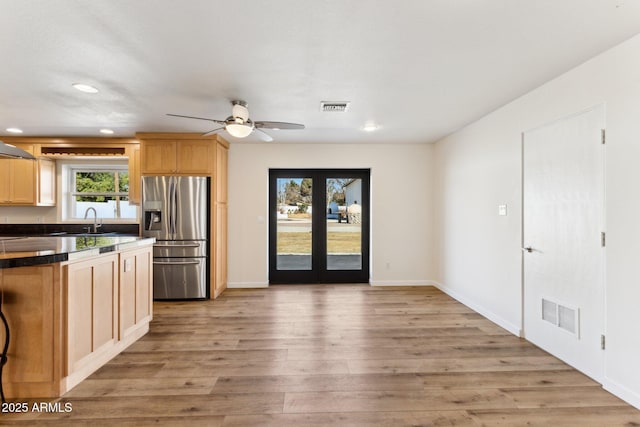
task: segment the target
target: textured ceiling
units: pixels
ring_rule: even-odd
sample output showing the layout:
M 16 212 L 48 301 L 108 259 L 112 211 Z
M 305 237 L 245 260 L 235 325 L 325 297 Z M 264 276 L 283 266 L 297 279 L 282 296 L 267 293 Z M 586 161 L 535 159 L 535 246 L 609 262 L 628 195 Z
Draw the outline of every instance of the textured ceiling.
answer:
M 230 114 L 232 98 L 248 101 L 252 119 L 305 123 L 306 130 L 270 132 L 277 142 L 433 142 L 640 32 L 640 1 L 627 0 L 272 0 L 268 1 L 156 0 L 28 0 L 0 0 L 0 137 L 8 127 L 22 128 L 25 135 L 97 136 L 99 128 L 112 128 L 117 136 L 132 136 L 137 131 L 204 132 L 216 127 L 213 123 L 169 117 L 166 112 L 223 119 Z M 347 113 L 320 113 L 320 101 L 352 101 Z M 70 86 L 76 82 L 90 83 L 101 91 L 96 94 L 81 93 Z M 361 129 L 368 122 L 375 122 L 380 128 L 368 134 Z

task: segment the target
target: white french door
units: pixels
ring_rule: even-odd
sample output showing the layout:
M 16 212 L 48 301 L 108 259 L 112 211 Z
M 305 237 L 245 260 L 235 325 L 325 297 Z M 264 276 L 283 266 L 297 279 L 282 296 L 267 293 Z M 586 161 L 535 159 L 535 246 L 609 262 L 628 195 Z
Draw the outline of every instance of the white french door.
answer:
M 604 333 L 604 289 L 603 266 L 604 260 L 604 148 L 602 137 L 604 125 L 604 106 L 599 106 L 524 133 L 523 138 L 523 246 L 524 268 L 524 332 L 527 339 L 597 380 L 601 380 L 603 375 L 603 352 L 601 348 L 601 338 Z

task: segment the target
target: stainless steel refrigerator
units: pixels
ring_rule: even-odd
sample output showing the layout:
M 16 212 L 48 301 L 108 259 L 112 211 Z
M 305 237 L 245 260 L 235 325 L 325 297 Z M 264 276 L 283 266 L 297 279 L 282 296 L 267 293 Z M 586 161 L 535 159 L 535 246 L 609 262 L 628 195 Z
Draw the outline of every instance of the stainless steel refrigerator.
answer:
M 142 178 L 142 218 L 143 236 L 156 238 L 154 249 L 154 299 L 209 299 L 209 237 L 210 177 L 164 176 Z

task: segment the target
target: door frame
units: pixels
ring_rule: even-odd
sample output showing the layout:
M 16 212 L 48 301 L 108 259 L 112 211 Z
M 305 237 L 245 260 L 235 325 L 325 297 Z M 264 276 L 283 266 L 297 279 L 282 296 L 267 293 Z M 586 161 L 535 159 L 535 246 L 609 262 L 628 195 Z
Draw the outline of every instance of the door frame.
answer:
M 269 168 L 269 284 L 352 283 L 369 283 L 370 262 L 370 169 L 339 169 L 329 168 L 325 169 L 275 168 Z M 312 199 L 312 270 L 277 270 L 277 199 L 277 178 L 313 178 Z M 361 249 L 362 265 L 360 270 L 327 270 L 326 214 L 327 210 L 326 193 L 326 178 L 353 178 L 362 180 L 361 221 Z

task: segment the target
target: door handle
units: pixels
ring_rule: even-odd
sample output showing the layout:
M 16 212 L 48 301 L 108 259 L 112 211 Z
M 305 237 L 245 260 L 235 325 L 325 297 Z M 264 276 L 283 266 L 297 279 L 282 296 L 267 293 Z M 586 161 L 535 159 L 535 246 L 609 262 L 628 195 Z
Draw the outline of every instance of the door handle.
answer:
M 530 253 L 534 252 L 533 251 L 533 248 L 529 246 L 530 247 L 525 247 L 521 248 L 523 252 L 524 251 Z

